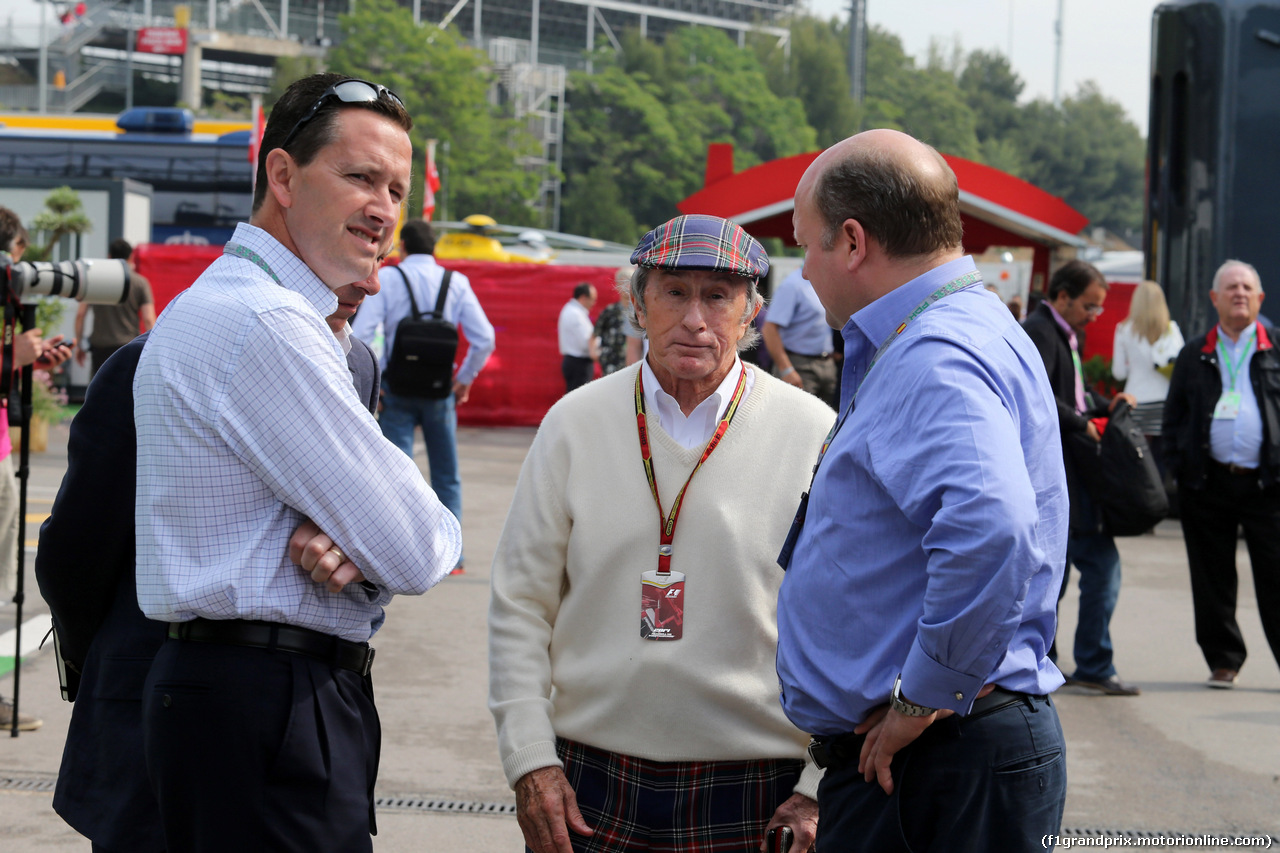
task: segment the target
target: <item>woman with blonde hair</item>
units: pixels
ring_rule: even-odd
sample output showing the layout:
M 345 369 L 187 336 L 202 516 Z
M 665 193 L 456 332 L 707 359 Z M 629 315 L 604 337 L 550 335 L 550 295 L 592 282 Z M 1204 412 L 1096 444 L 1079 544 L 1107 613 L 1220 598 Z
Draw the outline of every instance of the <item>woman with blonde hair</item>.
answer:
M 1177 323 L 1171 319 L 1162 288 L 1153 281 L 1142 281 L 1135 290 L 1127 319 L 1116 327 L 1111 374 L 1118 380 L 1126 380 L 1125 391 L 1136 397 L 1137 405 L 1134 409 L 1134 421 L 1152 444 L 1159 462 L 1158 439 L 1160 435 L 1164 404 L 1175 359 L 1185 344 Z

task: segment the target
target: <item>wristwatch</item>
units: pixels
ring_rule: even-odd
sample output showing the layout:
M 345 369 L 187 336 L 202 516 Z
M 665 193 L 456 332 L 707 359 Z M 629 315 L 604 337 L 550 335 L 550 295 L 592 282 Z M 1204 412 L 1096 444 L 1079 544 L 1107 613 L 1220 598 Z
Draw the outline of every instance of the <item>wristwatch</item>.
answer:
M 899 674 L 895 682 L 891 696 L 890 707 L 904 716 L 913 717 L 924 717 L 935 713 L 938 709 L 916 704 L 904 699 L 901 694 L 901 675 Z

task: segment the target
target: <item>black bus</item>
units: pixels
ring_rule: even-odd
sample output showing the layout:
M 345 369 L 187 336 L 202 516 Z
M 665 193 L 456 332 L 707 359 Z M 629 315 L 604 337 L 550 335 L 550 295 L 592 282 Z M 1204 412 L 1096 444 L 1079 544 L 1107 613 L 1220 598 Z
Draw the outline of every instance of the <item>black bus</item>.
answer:
M 1188 336 L 1204 332 L 1216 320 L 1207 296 L 1215 269 L 1226 259 L 1240 259 L 1256 267 L 1265 286 L 1280 286 L 1280 236 L 1273 218 L 1280 196 L 1280 3 L 1239 0 L 1177 0 L 1160 5 L 1154 10 L 1148 148 L 1148 198 L 1144 244 L 1147 276 L 1164 286 L 1172 314 Z

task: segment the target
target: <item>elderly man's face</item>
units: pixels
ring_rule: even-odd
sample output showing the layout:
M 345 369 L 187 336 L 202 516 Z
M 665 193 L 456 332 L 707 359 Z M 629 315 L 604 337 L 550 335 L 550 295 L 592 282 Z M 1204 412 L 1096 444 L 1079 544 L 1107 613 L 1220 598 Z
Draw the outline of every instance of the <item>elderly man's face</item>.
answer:
M 698 381 L 724 378 L 733 363 L 738 345 L 754 315 L 747 315 L 748 282 L 742 277 L 707 271 L 674 271 L 654 270 L 649 277 L 644 294 L 644 305 L 636 307 L 650 342 L 649 359 L 660 379 L 664 371 L 676 380 Z
M 1237 333 L 1255 322 L 1259 314 L 1264 295 L 1254 276 L 1246 267 L 1233 265 L 1224 272 L 1219 281 L 1219 290 L 1210 290 L 1210 299 L 1218 313 L 1221 324 L 1229 331 Z
M 294 167 L 289 178 L 289 202 L 285 217 L 290 237 L 299 257 L 333 290 L 367 279 L 377 268 L 377 262 L 395 226 L 401 205 L 409 191 L 412 150 L 408 134 L 394 121 L 368 110 L 350 107 L 339 112 L 335 121 L 335 138 L 307 166 Z

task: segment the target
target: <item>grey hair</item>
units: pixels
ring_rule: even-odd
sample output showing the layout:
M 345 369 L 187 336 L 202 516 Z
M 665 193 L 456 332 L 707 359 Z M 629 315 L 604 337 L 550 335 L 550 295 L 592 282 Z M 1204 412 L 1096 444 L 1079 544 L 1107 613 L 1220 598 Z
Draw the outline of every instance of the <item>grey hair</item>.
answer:
M 1257 284 L 1259 293 L 1263 293 L 1264 291 L 1259 274 L 1255 267 L 1248 263 L 1240 260 L 1233 259 L 1229 259 L 1222 264 L 1215 273 L 1213 279 L 1211 289 L 1215 292 L 1221 292 L 1221 282 L 1222 278 L 1228 269 L 1235 267 L 1245 268 L 1253 277 Z
M 620 295 L 630 294 L 630 304 L 623 307 L 624 316 L 634 330 L 647 340 L 647 331 L 639 322 L 636 305 L 644 306 L 644 296 L 650 273 L 654 270 L 644 267 L 637 267 L 632 274 L 629 282 L 617 284 L 616 289 Z M 765 301 L 758 287 L 758 281 L 755 277 L 733 276 L 734 279 L 744 281 L 748 284 L 747 305 L 743 318 L 747 325 L 744 335 L 737 344 L 737 351 L 743 352 L 752 348 L 761 338 L 760 332 L 750 321 L 757 309 L 763 306 Z

